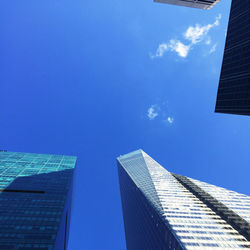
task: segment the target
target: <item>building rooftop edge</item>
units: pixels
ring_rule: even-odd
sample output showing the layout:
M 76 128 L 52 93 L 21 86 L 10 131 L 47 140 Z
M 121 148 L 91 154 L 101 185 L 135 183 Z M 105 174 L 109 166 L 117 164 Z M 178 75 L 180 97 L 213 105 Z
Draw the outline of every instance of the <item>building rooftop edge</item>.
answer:
M 131 152 L 121 155 L 120 156 L 116 158 L 118 160 L 127 158 L 137 154 L 139 154 L 145 151 L 141 150 L 143 149 L 138 149 L 136 150 L 135 150 Z
M 12 153 L 21 154 L 25 154 L 40 155 L 45 155 L 56 156 L 60 156 L 75 157 L 73 158 L 77 159 L 77 156 L 71 155 L 59 154 L 39 153 L 22 152 L 7 151 L 7 150 L 5 151 L 0 151 L 0 155 L 1 153 L 5 154 L 8 153 L 6 154 Z

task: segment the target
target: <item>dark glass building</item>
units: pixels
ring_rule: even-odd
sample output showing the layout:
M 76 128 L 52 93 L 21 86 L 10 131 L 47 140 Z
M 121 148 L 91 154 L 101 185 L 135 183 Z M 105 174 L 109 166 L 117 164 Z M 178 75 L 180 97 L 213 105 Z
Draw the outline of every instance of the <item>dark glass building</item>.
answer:
M 154 0 L 155 2 L 159 2 L 164 3 L 176 5 L 189 7 L 203 9 L 208 9 L 212 8 L 215 4 L 219 2 L 219 0 Z
M 177 250 L 184 249 L 196 250 L 213 249 L 228 249 L 250 248 L 250 197 L 209 184 L 183 176 L 174 174 L 169 172 L 140 149 L 131 153 L 118 157 L 117 161 L 124 221 L 127 250 L 160 250 L 173 249 Z
M 0 152 L 0 250 L 66 250 L 69 236 L 70 221 L 71 215 L 71 204 L 73 188 L 74 171 L 77 157 L 52 155 L 22 153 L 4 152 Z
M 250 0 L 232 0 L 232 1 L 227 34 L 224 54 L 220 78 L 216 103 L 215 112 L 245 115 L 250 115 Z

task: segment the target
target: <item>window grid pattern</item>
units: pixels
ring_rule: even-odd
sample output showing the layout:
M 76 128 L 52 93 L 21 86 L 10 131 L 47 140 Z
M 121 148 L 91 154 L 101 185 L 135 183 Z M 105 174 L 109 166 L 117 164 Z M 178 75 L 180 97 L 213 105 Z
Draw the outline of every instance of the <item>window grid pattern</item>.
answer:
M 50 250 L 54 249 L 54 245 L 61 220 L 64 207 L 68 192 L 72 179 L 73 172 L 77 157 L 52 155 L 23 153 L 5 152 L 0 152 L 0 191 L 0 222 L 0 249 L 11 249 L 15 250 L 38 249 Z M 4 190 L 12 190 L 12 192 L 4 192 Z M 17 190 L 22 192 L 15 192 Z M 23 192 L 28 190 L 29 192 Z
M 133 152 L 132 156 L 129 154 L 120 158 L 118 158 L 119 161 L 122 165 L 125 170 L 136 185 L 144 194 L 148 199 L 148 200 L 152 202 L 154 207 L 161 213 L 162 213 L 162 208 L 153 183 L 150 175 L 148 171 L 147 166 L 143 157 L 142 154 L 141 150 L 140 150 Z
M 188 249 L 227 249 L 250 248 L 250 243 L 237 231 L 210 208 L 187 189 L 170 173 L 140 149 L 136 155 L 130 155 L 129 160 L 129 168 L 125 167 L 122 162 L 122 167 L 126 168 L 128 174 L 142 192 L 146 196 L 151 199 L 150 195 L 146 194 L 147 181 L 143 184 L 145 180 L 143 172 L 147 171 L 147 176 L 149 174 L 151 183 L 154 187 L 150 188 L 158 198 L 158 202 L 160 203 L 158 212 L 160 216 L 170 228 L 180 245 Z M 243 198 L 244 206 L 237 207 L 234 211 L 238 214 L 246 219 L 248 218 L 247 210 L 249 197 L 227 190 L 225 197 L 221 198 L 221 191 L 219 188 L 214 197 L 221 201 L 227 206 L 233 209 L 232 206 L 238 204 L 230 201 L 230 195 L 233 194 L 233 200 L 237 198 L 238 201 Z M 146 166 L 137 165 L 138 158 L 143 158 Z M 209 184 L 203 183 L 201 188 L 208 193 L 208 188 Z M 216 187 L 212 185 L 214 189 L 210 189 L 212 197 Z M 134 177 L 134 172 L 138 171 L 138 175 Z M 126 160 L 126 155 L 117 159 L 121 160 L 124 156 Z M 196 180 L 190 179 L 198 185 Z
M 232 0 L 230 15 L 223 59 L 217 96 L 215 112 L 236 114 L 243 115 L 250 115 L 250 38 L 250 0 Z
M 205 191 L 214 197 L 226 206 L 232 210 L 241 217 L 250 223 L 250 197 L 246 195 L 231 191 L 224 188 L 213 185 L 190 178 L 188 178 Z
M 164 216 L 185 246 L 188 249 L 203 249 L 207 247 L 211 249 L 212 248 L 231 249 L 243 247 L 243 246 L 250 247 L 250 243 L 234 229 L 229 225 L 226 222 L 183 186 L 165 169 L 144 152 L 143 155 L 154 184 L 164 212 Z
M 147 185 L 152 185 L 152 180 L 149 175 L 145 162 L 140 151 L 136 151 L 132 158 L 130 154 L 118 158 L 118 171 L 120 186 L 122 205 L 126 239 L 126 245 L 128 250 L 145 250 L 160 249 L 165 250 L 170 249 L 181 250 L 185 249 L 177 239 L 170 227 L 162 217 L 162 211 L 158 209 L 157 202 L 151 199 L 155 196 L 155 189 L 151 187 L 147 188 L 142 184 L 143 180 Z M 134 168 L 127 164 L 128 160 L 133 166 L 133 158 L 135 164 Z M 142 169 L 145 173 L 138 171 L 138 168 Z M 143 160 L 138 161 L 138 157 Z

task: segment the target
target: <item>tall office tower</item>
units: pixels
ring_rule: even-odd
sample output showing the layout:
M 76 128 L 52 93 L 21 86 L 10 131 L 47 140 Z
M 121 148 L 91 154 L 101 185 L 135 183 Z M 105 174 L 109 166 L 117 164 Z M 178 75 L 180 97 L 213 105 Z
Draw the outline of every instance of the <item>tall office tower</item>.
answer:
M 66 250 L 69 234 L 71 211 L 71 206 L 74 170 L 76 162 L 76 157 L 51 155 L 5 152 L 0 152 L 0 250 Z
M 232 0 L 230 15 L 223 60 L 216 102 L 215 112 L 245 115 L 250 115 L 250 0 Z
M 155 0 L 153 1 L 158 2 L 170 4 L 184 6 L 188 7 L 204 9 L 208 9 L 212 8 L 215 4 L 219 2 L 221 0 Z
M 235 192 L 186 177 L 170 173 L 144 152 L 140 150 L 121 156 L 117 158 L 124 222 L 127 247 L 128 250 L 146 250 L 187 249 L 227 249 L 250 248 L 250 197 Z

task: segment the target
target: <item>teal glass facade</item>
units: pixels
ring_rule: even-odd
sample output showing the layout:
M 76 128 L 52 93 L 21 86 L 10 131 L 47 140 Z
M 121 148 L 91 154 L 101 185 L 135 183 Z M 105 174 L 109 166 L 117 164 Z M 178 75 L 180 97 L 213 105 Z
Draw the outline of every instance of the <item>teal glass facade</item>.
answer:
M 0 152 L 0 247 L 1 250 L 9 249 L 28 250 L 34 249 L 53 250 L 66 250 L 67 246 L 71 212 L 71 205 L 74 177 L 74 171 L 76 163 L 76 157 L 52 155 L 23 153 L 4 152 Z

